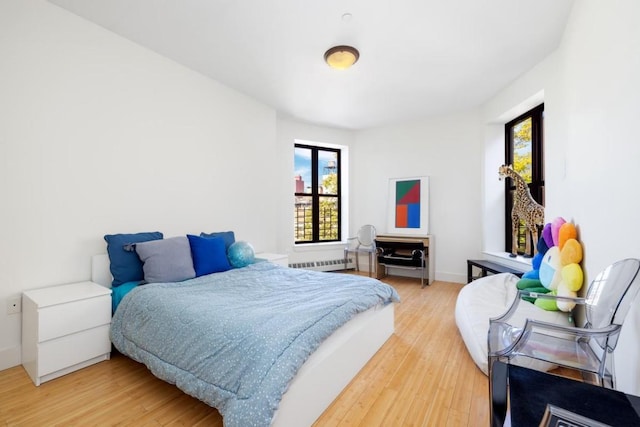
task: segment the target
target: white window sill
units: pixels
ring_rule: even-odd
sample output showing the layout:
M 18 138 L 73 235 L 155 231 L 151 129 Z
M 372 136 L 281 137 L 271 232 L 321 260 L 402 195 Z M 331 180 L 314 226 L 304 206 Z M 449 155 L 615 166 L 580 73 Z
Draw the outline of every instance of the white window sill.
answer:
M 520 255 L 514 258 L 510 257 L 510 254 L 506 252 L 483 252 L 489 260 L 505 265 L 506 265 L 519 270 L 525 272 L 532 270 L 532 258 L 526 258 Z
M 346 242 L 328 242 L 326 243 L 317 243 L 301 244 L 295 245 L 294 243 L 293 250 L 295 252 L 306 252 L 322 250 L 335 250 L 339 249 L 341 250 L 345 248 L 347 244 Z

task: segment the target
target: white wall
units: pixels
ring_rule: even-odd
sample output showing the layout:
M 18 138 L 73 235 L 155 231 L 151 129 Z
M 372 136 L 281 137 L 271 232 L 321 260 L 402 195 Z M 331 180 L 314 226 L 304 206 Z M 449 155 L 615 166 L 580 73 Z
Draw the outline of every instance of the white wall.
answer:
M 3 0 L 0 4 L 0 214 L 0 370 L 20 363 L 20 315 L 6 315 L 5 300 L 27 289 L 89 279 L 91 254 L 105 253 L 104 233 L 160 230 L 168 236 L 205 231 L 234 229 L 238 238 L 251 241 L 258 250 L 276 250 L 278 202 L 272 195 L 284 187 L 272 170 L 277 158 L 275 111 L 42 0 Z
M 544 89 L 546 120 L 545 164 L 546 176 L 546 219 L 561 216 L 576 223 L 584 249 L 584 267 L 588 278 L 592 278 L 607 265 L 619 259 L 630 257 L 640 258 L 640 228 L 635 226 L 640 206 L 637 187 L 640 180 L 640 148 L 637 123 L 640 116 L 640 30 L 636 20 L 640 13 L 640 3 L 635 0 L 614 0 L 606 2 L 595 0 L 575 2 L 560 48 L 540 65 L 500 93 L 484 109 L 489 117 L 512 108 L 518 99 L 523 100 L 537 90 Z M 639 346 L 640 318 L 637 300 L 633 311 L 626 321 L 616 356 L 619 389 L 640 395 L 640 350 Z
M 566 212 L 580 224 L 580 234 L 585 247 L 585 266 L 590 277 L 615 260 L 627 257 L 640 258 L 640 228 L 636 226 L 640 204 L 638 185 L 640 181 L 640 147 L 637 122 L 640 115 L 640 27 L 636 24 L 640 13 L 640 2 L 633 0 L 616 0 L 605 3 L 591 0 L 584 2 L 577 2 L 566 30 L 563 45 L 564 52 L 560 91 L 563 103 L 559 106 L 559 114 L 566 126 L 559 134 L 566 142 L 548 150 L 549 158 L 566 158 L 565 164 L 556 164 L 549 177 L 557 190 L 550 192 L 548 200 L 557 213 Z M 635 311 L 623 333 L 617 367 L 620 389 L 640 394 L 640 350 L 638 337 L 640 333 L 640 317 Z
M 435 257 L 436 279 L 464 283 L 466 279 L 466 259 L 479 257 L 481 250 L 481 212 L 482 128 L 479 110 L 434 117 L 410 123 L 358 132 L 351 156 L 357 160 L 352 167 L 351 222 L 352 229 L 367 223 L 375 225 L 379 232 L 387 232 L 388 183 L 390 178 L 429 176 L 430 193 L 429 232 L 434 236 L 435 250 L 430 254 Z
M 362 224 L 374 224 L 380 234 L 387 231 L 387 213 L 388 183 L 390 178 L 421 176 L 430 176 L 430 232 L 435 240 L 436 279 L 466 283 L 466 259 L 479 257 L 481 253 L 481 217 L 482 123 L 479 111 L 473 111 L 447 115 L 399 125 L 354 132 L 311 125 L 284 118 L 278 118 L 278 163 L 285 175 L 281 178 L 292 180 L 290 172 L 293 168 L 293 143 L 295 139 L 349 146 L 349 177 L 348 194 L 349 206 L 343 207 L 348 229 L 345 236 L 352 236 Z M 293 219 L 289 212 L 281 212 L 279 223 L 278 251 L 289 253 L 290 262 L 341 258 L 344 245 L 340 244 L 329 244 L 293 247 Z M 293 183 L 281 192 L 281 206 L 293 206 Z M 366 259 L 362 258 L 362 269 L 366 269 Z

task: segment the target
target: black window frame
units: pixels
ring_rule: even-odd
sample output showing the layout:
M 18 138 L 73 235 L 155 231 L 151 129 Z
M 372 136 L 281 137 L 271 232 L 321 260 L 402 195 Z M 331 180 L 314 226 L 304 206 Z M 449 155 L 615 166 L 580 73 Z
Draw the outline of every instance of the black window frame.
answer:
M 342 184 L 342 150 L 339 148 L 325 147 L 327 146 L 295 143 L 294 148 L 311 149 L 311 193 L 300 192 L 294 192 L 294 197 L 311 197 L 312 203 L 312 240 L 295 240 L 295 245 L 315 244 L 322 243 L 341 242 L 342 218 L 342 212 L 341 208 L 342 202 L 342 196 L 341 192 Z M 319 151 L 323 151 L 336 152 L 336 163 L 337 185 L 336 194 L 324 194 L 320 192 L 320 178 L 318 173 L 319 167 Z M 320 204 L 321 198 L 337 198 L 337 237 L 334 239 L 320 239 Z M 295 216 L 294 218 L 294 228 L 297 225 Z M 296 234 L 294 229 L 294 239 Z
M 512 165 L 514 160 L 513 143 L 513 135 L 512 128 L 530 117 L 532 120 L 531 130 L 532 150 L 532 182 L 528 184 L 529 189 L 532 196 L 537 202 L 544 206 L 545 202 L 544 150 L 544 102 L 505 124 L 505 164 Z M 511 212 L 513 204 L 513 197 L 512 195 L 515 190 L 515 186 L 512 179 L 505 179 L 505 251 L 511 254 L 512 246 L 512 229 Z M 518 254 L 524 255 L 525 242 L 524 239 L 528 238 L 521 224 L 519 235 Z M 533 246 L 537 245 L 537 242 L 531 242 Z

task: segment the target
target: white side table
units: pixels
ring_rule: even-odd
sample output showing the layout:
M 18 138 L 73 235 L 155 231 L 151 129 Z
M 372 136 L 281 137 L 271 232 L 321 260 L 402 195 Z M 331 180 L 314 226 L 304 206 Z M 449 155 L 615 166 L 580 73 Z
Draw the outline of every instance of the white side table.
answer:
M 111 348 L 109 333 L 111 318 L 111 289 L 102 286 L 92 282 L 82 282 L 27 291 L 23 293 L 22 304 L 23 311 L 22 336 L 22 364 L 37 387 L 42 383 L 98 362 L 109 359 Z
M 288 255 L 284 254 L 268 253 L 258 253 L 254 256 L 256 257 L 256 262 L 262 262 L 266 261 L 281 265 L 287 267 L 288 267 Z

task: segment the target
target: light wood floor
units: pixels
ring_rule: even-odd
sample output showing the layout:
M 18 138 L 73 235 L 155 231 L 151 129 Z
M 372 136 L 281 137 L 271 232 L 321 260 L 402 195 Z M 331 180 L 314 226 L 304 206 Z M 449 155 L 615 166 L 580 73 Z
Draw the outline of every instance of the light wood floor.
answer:
M 455 325 L 454 308 L 457 294 L 462 285 L 437 281 L 422 290 L 417 279 L 390 277 L 384 280 L 393 285 L 400 294 L 402 302 L 396 306 L 395 333 L 317 421 L 314 426 L 485 426 L 489 425 L 488 381 L 470 358 Z M 182 426 L 222 426 L 222 418 L 216 410 L 184 394 L 174 386 L 157 379 L 143 366 L 119 354 L 114 354 L 111 359 L 35 387 L 21 366 L 0 371 L 0 425 L 15 426 L 54 426 L 92 425 L 153 426 L 161 425 Z

